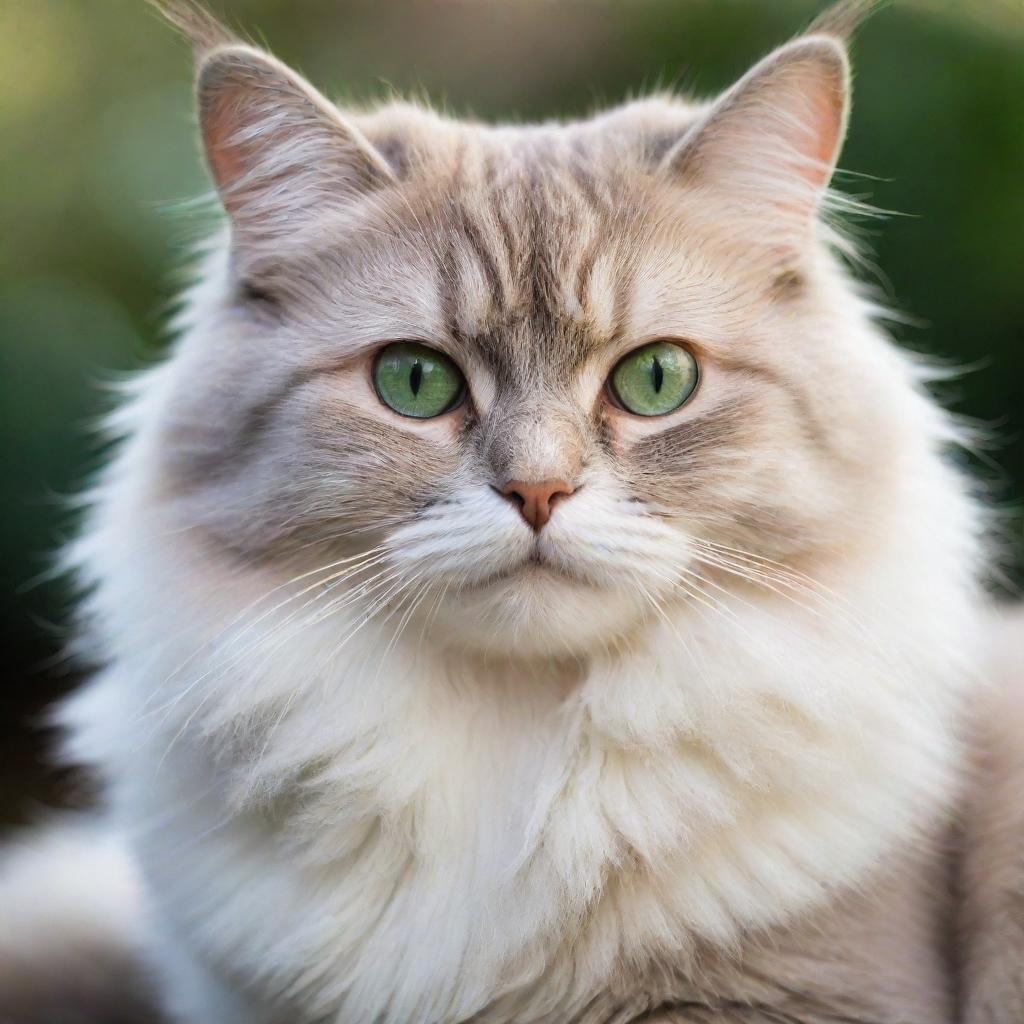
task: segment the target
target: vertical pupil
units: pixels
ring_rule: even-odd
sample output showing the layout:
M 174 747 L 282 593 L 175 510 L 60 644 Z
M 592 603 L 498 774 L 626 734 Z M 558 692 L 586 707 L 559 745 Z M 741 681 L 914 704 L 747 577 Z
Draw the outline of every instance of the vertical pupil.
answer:
M 656 393 L 660 393 L 664 379 L 664 372 L 661 364 L 657 356 L 654 356 L 652 366 L 652 377 L 654 389 Z
M 423 375 L 423 369 L 421 361 L 417 360 L 413 365 L 410 371 L 410 376 L 409 381 L 411 390 L 414 397 L 417 396 L 421 386 Z

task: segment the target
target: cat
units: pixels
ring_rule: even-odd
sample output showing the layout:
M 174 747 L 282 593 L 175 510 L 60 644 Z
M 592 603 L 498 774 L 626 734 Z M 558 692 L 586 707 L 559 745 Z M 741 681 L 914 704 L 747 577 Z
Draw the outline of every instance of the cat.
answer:
M 841 4 L 708 103 L 655 95 L 570 123 L 488 126 L 403 102 L 345 113 L 265 50 L 243 42 L 193 3 L 158 4 L 194 44 L 202 151 L 226 215 L 185 300 L 171 356 L 137 380 L 109 427 L 119 441 L 67 563 L 82 584 L 84 653 L 101 667 L 60 712 L 71 757 L 99 772 L 130 867 L 162 1010 L 180 1024 L 618 1024 L 630 1022 L 943 1024 L 1020 1019 L 1021 950 L 1003 894 L 1016 890 L 1013 760 L 972 760 L 994 722 L 1012 751 L 1016 624 L 996 627 L 981 586 L 989 563 L 985 515 L 948 451 L 964 438 L 926 389 L 927 369 L 893 345 L 877 322 L 884 311 L 852 277 L 829 183 L 847 125 L 850 78 L 846 39 L 864 4 Z M 986 688 L 980 669 L 997 650 L 1007 659 L 1004 689 Z

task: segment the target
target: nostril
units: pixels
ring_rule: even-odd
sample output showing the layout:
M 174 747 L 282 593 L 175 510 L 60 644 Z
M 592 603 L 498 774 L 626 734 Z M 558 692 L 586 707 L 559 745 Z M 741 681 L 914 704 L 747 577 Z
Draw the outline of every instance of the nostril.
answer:
M 569 497 L 574 492 L 569 490 L 554 490 L 551 494 L 548 500 L 549 507 L 553 507 L 555 503 L 566 497 Z
M 533 482 L 510 480 L 498 491 L 505 497 L 516 504 L 525 521 L 537 532 L 549 521 L 552 507 L 556 501 L 571 496 L 576 489 L 563 480 L 548 480 Z
M 504 488 L 492 487 L 496 492 L 521 508 L 525 503 L 525 499 L 521 493 L 515 489 L 511 489 L 507 486 Z

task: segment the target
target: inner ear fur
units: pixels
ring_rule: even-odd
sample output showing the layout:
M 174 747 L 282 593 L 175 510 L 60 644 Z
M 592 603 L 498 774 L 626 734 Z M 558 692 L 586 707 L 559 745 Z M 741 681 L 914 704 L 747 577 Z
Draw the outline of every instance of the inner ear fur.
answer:
M 811 223 L 831 178 L 845 134 L 849 107 L 849 67 L 845 46 L 833 36 L 813 35 L 785 44 L 760 62 L 713 104 L 702 119 L 666 155 L 663 162 L 668 172 L 768 218 L 779 226 L 802 232 Z
M 246 44 L 230 43 L 215 47 L 199 60 L 196 86 L 200 129 L 207 165 L 226 211 L 240 232 L 276 235 L 323 207 L 348 202 L 394 180 L 387 161 L 343 114 L 302 78 L 274 57 Z

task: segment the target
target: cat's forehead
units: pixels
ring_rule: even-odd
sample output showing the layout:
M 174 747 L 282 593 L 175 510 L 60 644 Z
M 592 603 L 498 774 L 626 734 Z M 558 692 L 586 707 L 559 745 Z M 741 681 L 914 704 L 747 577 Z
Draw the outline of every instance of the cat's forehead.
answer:
M 651 215 L 644 172 L 632 161 L 616 163 L 581 134 L 561 129 L 541 129 L 532 131 L 504 130 L 468 138 L 452 152 L 450 164 L 426 192 L 424 212 L 418 219 L 445 334 L 491 364 L 497 372 L 522 373 L 542 360 L 550 368 L 572 369 L 622 331 L 635 266 L 629 258 Z
M 399 181 L 388 197 L 368 204 L 370 221 L 357 240 L 347 229 L 330 230 L 324 274 L 342 274 L 347 336 L 359 324 L 361 341 L 373 341 L 414 328 L 421 340 L 453 347 L 457 355 L 487 364 L 495 377 L 509 381 L 573 373 L 595 353 L 625 338 L 635 340 L 665 332 L 665 322 L 656 322 L 669 295 L 682 302 L 690 256 L 707 252 L 678 230 L 683 221 L 680 186 L 657 168 L 666 148 L 683 134 L 697 113 L 683 104 L 646 102 L 589 120 L 565 125 L 497 127 L 445 120 L 429 112 L 402 110 L 362 122 L 360 126 L 396 169 Z
M 488 160 L 465 181 L 454 183 L 438 205 L 434 229 L 443 243 L 435 250 L 435 268 L 446 325 L 451 334 L 490 343 L 501 351 L 503 339 L 518 351 L 528 332 L 534 349 L 571 359 L 584 353 L 563 349 L 600 341 L 614 333 L 623 296 L 609 276 L 611 249 L 601 250 L 602 240 L 610 244 L 608 218 L 611 211 L 586 170 L 570 162 L 557 160 L 550 149 L 542 148 L 539 153 L 516 154 L 508 164 Z

